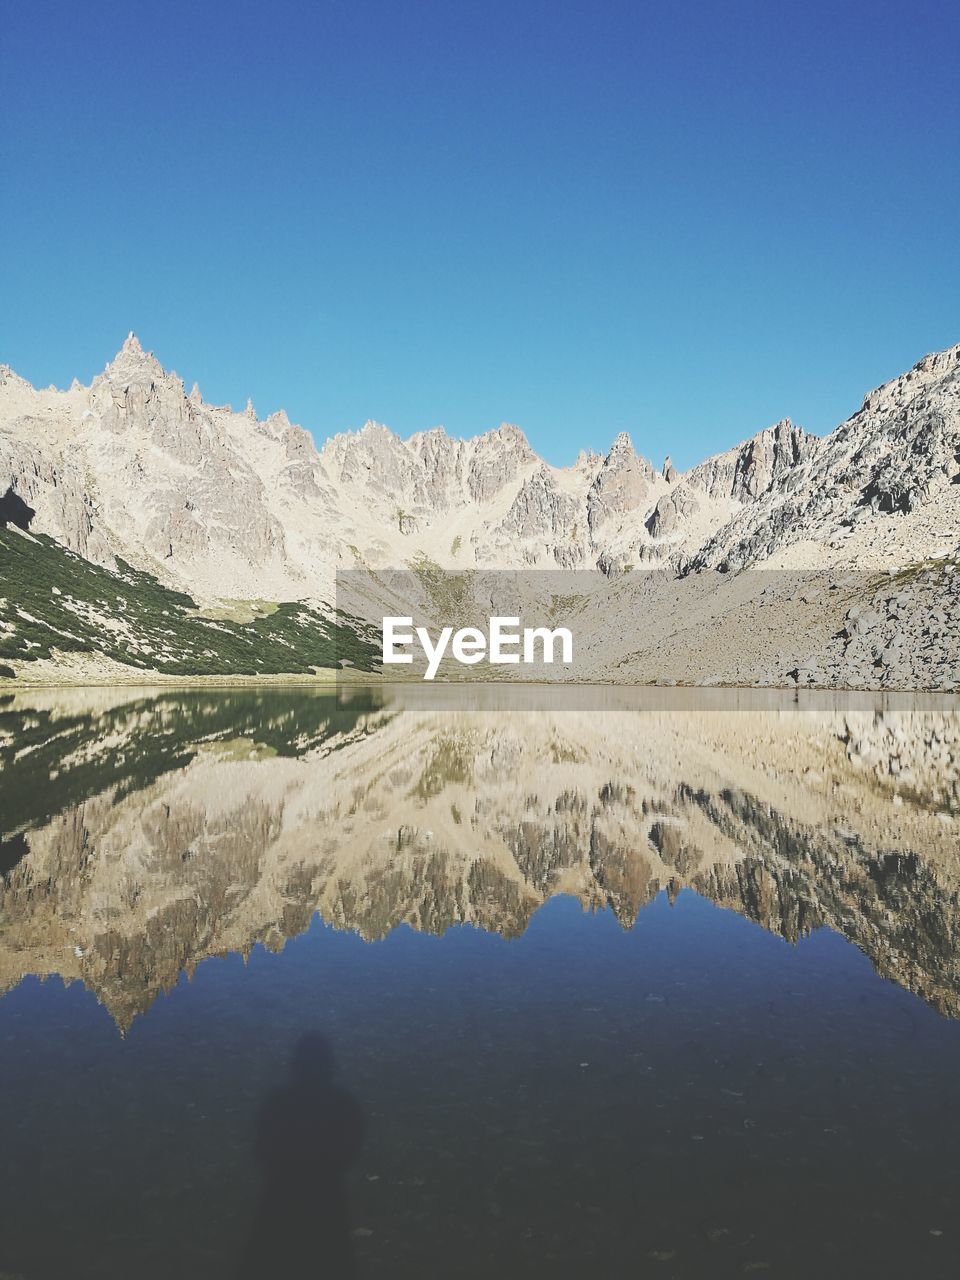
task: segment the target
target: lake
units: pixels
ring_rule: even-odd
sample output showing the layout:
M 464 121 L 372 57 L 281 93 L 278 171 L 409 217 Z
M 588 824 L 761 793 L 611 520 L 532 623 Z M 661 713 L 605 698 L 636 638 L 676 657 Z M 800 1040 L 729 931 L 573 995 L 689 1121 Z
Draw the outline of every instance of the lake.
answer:
M 678 690 L 563 690 L 475 688 L 30 691 L 0 701 L 0 1277 L 490 1277 L 956 1276 L 960 1266 L 960 706 L 954 699 Z

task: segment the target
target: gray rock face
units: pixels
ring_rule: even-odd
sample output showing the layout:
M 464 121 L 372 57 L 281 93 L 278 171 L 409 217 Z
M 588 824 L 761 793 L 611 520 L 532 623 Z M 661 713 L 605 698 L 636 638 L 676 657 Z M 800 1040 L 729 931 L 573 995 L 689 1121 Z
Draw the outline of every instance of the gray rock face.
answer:
M 590 532 L 596 535 L 605 523 L 614 520 L 622 520 L 645 508 L 654 477 L 653 467 L 648 461 L 635 453 L 629 436 L 622 432 L 617 438 L 596 477 L 587 497 L 587 520 Z
M 540 466 L 534 474 L 524 482 L 501 525 L 504 534 L 525 538 L 538 537 L 551 541 L 568 531 L 573 539 L 577 534 L 576 518 L 578 506 L 574 498 L 561 492 L 546 467 Z
M 769 459 L 775 477 L 771 486 L 709 539 L 693 559 L 691 568 L 716 567 L 736 569 L 761 561 L 785 545 L 811 539 L 831 548 L 867 516 L 874 517 L 873 527 L 882 532 L 884 518 L 910 515 L 929 505 L 929 521 L 915 523 L 925 533 L 916 546 L 916 560 L 931 546 L 925 534 L 949 534 L 952 518 L 939 516 L 935 504 L 953 507 L 956 498 L 948 491 L 960 474 L 960 347 L 920 362 L 912 372 L 868 396 L 861 410 L 824 440 L 782 438 Z M 749 473 L 747 465 L 735 470 L 735 493 L 744 494 L 736 479 Z M 711 467 L 706 464 L 691 474 L 690 480 Z
M 652 538 L 657 541 L 673 537 L 682 526 L 684 521 L 697 511 L 699 505 L 694 494 L 686 485 L 681 483 L 667 494 L 660 498 L 646 522 L 646 526 Z
M 791 470 L 811 455 L 819 443 L 818 439 L 785 419 L 727 453 L 706 461 L 693 469 L 687 478 L 690 487 L 701 489 L 713 498 L 730 499 L 740 503 L 751 502 L 784 482 Z
M 11 401 L 29 410 L 24 417 L 1 411 L 0 462 L 16 492 L 27 491 L 37 497 L 35 527 L 89 558 L 112 566 L 117 555 L 174 583 L 209 593 L 218 576 L 223 580 L 223 594 L 237 594 L 236 586 L 284 558 L 284 530 L 270 503 L 264 478 L 232 445 L 228 412 L 203 405 L 198 396 L 185 397 L 182 381 L 169 373 L 130 336 L 113 362 L 86 389 L 76 386 L 68 393 L 38 393 L 21 383 Z M 43 431 L 30 430 L 31 412 L 42 419 Z
M 509 483 L 515 480 L 522 470 L 540 462 L 519 428 L 505 424 L 498 430 L 480 438 L 476 443 L 471 462 L 467 485 L 470 496 L 474 501 L 481 504 L 494 498 Z

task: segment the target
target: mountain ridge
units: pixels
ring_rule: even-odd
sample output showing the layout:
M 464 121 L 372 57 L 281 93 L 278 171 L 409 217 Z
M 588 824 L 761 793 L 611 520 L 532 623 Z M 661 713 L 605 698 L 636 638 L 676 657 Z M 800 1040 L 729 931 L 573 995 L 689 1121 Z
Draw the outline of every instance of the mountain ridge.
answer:
M 276 599 L 328 597 L 336 564 L 399 565 L 421 554 L 449 566 L 614 568 L 647 564 L 680 569 L 762 559 L 783 542 L 782 530 L 761 541 L 774 510 L 793 494 L 814 501 L 840 524 L 852 505 L 836 501 L 839 486 L 876 496 L 875 514 L 910 514 L 927 496 L 943 451 L 929 429 L 931 418 L 949 418 L 941 437 L 958 438 L 956 385 L 960 346 L 923 358 L 913 368 L 866 394 L 861 409 L 827 437 L 812 435 L 785 418 L 682 473 L 667 461 L 660 470 L 635 450 L 629 435 L 621 431 L 605 455 L 583 453 L 568 467 L 553 467 L 537 456 L 520 428 L 509 424 L 464 440 L 435 427 L 404 439 L 377 422 L 336 434 L 319 446 L 281 410 L 261 420 L 252 411 L 208 404 L 141 346 L 133 333 L 87 389 L 75 381 L 67 391 L 36 390 L 5 366 L 0 368 L 0 480 L 37 512 L 33 526 L 87 558 L 110 567 L 118 557 L 206 600 L 244 595 Z M 885 432 L 906 414 L 898 429 L 910 451 L 925 428 L 931 437 L 929 465 L 910 457 L 891 467 Z M 806 516 L 802 509 L 787 524 L 791 529 Z
M 509 424 L 465 440 L 436 427 L 403 438 L 373 421 L 317 445 L 281 411 L 259 420 L 250 402 L 243 411 L 208 404 L 131 335 L 89 387 L 39 390 L 0 365 L 0 526 L 7 525 L 0 554 L 0 657 L 59 660 L 60 636 L 88 649 L 97 637 L 76 635 L 70 610 L 115 633 L 129 627 L 106 598 L 49 600 L 50 616 L 25 615 L 13 589 L 2 591 L 15 535 L 44 540 L 31 551 L 45 579 L 58 577 L 49 555 L 55 546 L 107 571 L 144 575 L 189 600 L 169 606 L 185 624 L 191 610 L 234 609 L 254 620 L 267 609 L 305 604 L 320 618 L 334 605 L 337 569 L 360 569 L 373 582 L 385 570 L 579 570 L 607 581 L 641 569 L 704 586 L 685 620 L 660 619 L 656 635 L 689 655 L 670 679 L 738 683 L 845 681 L 855 687 L 953 688 L 960 677 L 960 577 L 947 579 L 960 559 L 960 345 L 924 357 L 911 369 L 867 393 L 859 410 L 827 436 L 815 436 L 786 418 L 683 473 L 667 458 L 658 470 L 621 431 L 605 455 L 582 451 L 571 467 L 553 467 L 538 456 L 519 427 Z M 777 663 L 756 652 L 752 667 L 739 661 L 737 637 L 757 632 L 761 594 L 729 592 L 705 613 L 708 581 L 749 568 L 827 575 L 843 570 L 862 571 L 863 600 L 842 597 L 845 611 L 818 618 L 816 608 L 762 628 L 762 649 L 785 649 Z M 651 680 L 659 675 L 661 643 L 638 649 L 627 617 L 611 650 L 621 679 Z M 157 626 L 134 638 L 138 666 L 160 653 L 160 672 L 180 670 L 162 625 L 163 603 L 141 576 Z M 700 659 L 704 617 L 718 637 L 726 614 L 725 660 Z M 873 581 L 881 573 L 908 584 L 923 571 L 914 605 Z M 300 672 L 317 651 L 288 630 Z M 206 672 L 217 656 L 191 639 L 188 647 Z M 250 654 L 250 672 L 276 670 L 270 654 Z M 671 609 L 640 586 L 637 609 Z M 63 560 L 61 588 L 77 578 L 77 565 Z M 815 640 L 797 639 L 797 628 L 818 628 Z M 897 636 L 909 614 L 917 635 Z M 100 648 L 125 661 L 117 645 Z M 608 662 L 590 677 L 608 678 Z M 839 659 L 854 655 L 854 674 Z

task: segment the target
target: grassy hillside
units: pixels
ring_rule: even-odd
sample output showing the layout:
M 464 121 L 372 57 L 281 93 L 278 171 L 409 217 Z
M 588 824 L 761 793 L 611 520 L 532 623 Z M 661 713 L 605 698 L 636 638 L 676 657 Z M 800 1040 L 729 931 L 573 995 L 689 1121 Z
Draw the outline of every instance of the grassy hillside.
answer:
M 13 676 L 12 662 L 29 662 L 58 653 L 101 653 L 129 667 L 181 676 L 307 674 L 317 667 L 334 668 L 347 658 L 360 670 L 373 670 L 379 651 L 345 620 L 334 623 L 303 603 L 291 602 L 251 610 L 252 620 L 202 616 L 191 596 L 168 589 L 151 576 L 120 562 L 116 573 L 92 564 L 43 535 L 28 535 L 0 525 L 0 677 Z

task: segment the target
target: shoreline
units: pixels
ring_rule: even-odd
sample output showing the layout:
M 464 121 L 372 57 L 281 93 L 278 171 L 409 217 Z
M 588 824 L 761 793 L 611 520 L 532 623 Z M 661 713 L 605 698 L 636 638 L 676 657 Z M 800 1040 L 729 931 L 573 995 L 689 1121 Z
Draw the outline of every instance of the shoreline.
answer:
M 323 667 L 311 676 L 294 673 L 266 675 L 223 675 L 167 676 L 154 672 L 127 676 L 108 673 L 70 678 L 50 676 L 38 679 L 0 678 L 0 697 L 35 692 L 118 690 L 161 692 L 178 690 L 241 689 L 303 689 L 333 693 L 342 688 L 377 688 L 385 690 L 413 690 L 443 699 L 455 691 L 553 691 L 557 694 L 594 691 L 617 693 L 655 694 L 659 699 L 673 695 L 744 693 L 776 696 L 791 695 L 797 702 L 825 696 L 853 696 L 873 700 L 910 700 L 913 706 L 919 698 L 931 706 L 960 707 L 960 691 L 924 688 L 893 688 L 785 683 L 658 682 L 654 681 L 637 682 L 588 680 L 547 681 L 525 680 L 457 680 L 453 681 L 387 678 L 373 673 L 357 672 L 346 673 Z

